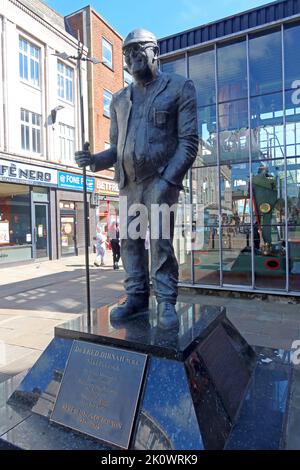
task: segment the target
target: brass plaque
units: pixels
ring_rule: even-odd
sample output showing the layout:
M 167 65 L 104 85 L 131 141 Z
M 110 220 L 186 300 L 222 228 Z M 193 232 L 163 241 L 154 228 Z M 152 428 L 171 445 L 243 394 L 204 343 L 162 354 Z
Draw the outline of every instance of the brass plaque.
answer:
M 126 450 L 129 446 L 132 429 L 144 374 L 147 355 L 122 349 L 75 340 L 72 347 L 51 418 L 52 421 Z

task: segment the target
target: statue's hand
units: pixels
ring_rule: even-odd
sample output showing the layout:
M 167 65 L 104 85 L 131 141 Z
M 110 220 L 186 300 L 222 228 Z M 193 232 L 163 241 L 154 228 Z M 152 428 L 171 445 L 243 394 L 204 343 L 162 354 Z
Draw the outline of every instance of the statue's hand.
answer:
M 172 184 L 162 178 L 158 178 L 154 184 L 153 190 L 155 194 L 155 198 L 156 200 L 159 204 L 164 203 L 168 203 L 170 199 L 171 200 L 177 199 L 179 194 L 179 187 Z
M 94 157 L 89 150 L 81 150 L 83 151 L 79 151 L 75 152 L 75 160 L 79 167 L 81 168 L 87 166 L 88 166 L 94 163 Z

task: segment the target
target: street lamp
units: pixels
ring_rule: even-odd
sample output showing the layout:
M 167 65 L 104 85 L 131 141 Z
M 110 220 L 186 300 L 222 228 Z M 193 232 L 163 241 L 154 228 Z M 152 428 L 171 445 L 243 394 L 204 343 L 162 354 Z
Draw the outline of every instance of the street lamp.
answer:
M 93 57 L 89 57 L 83 56 L 83 45 L 80 41 L 79 32 L 78 30 L 78 47 L 76 56 L 69 55 L 65 52 L 52 54 L 64 60 L 71 59 L 75 59 L 77 64 L 78 76 L 80 116 L 81 118 L 81 142 L 83 150 L 89 150 L 89 144 L 86 140 L 85 133 L 84 118 L 84 114 L 82 86 L 81 61 L 88 61 L 94 64 L 99 64 L 103 62 Z M 83 192 L 84 214 L 84 223 L 85 245 L 85 255 L 86 277 L 86 286 L 87 308 L 87 317 L 88 327 L 90 330 L 91 324 L 91 314 L 90 291 L 89 255 L 89 216 L 87 196 L 86 173 L 86 168 L 84 165 L 83 170 Z

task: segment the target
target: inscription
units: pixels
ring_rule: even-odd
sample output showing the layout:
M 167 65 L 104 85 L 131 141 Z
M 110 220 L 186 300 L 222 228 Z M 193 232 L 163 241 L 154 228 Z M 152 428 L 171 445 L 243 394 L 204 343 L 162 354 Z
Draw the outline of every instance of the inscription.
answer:
M 146 355 L 101 345 L 96 345 L 80 341 L 74 341 L 52 415 L 51 420 L 120 447 L 128 448 L 146 362 Z

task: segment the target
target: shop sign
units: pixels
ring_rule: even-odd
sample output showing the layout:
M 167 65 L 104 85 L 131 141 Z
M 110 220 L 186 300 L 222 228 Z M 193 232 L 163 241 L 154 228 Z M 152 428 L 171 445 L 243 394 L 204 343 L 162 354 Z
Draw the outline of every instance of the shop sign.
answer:
M 119 194 L 118 184 L 117 183 L 113 181 L 96 178 L 96 184 L 95 191 L 100 194 L 111 195 L 113 195 L 118 196 Z
M 32 165 L 26 163 L 12 162 L 4 159 L 0 159 L 0 181 L 20 183 L 26 184 L 48 186 L 57 186 L 57 171 L 53 169 Z
M 61 188 L 79 191 L 83 191 L 83 176 L 81 175 L 63 172 L 58 172 L 58 187 Z M 86 181 L 87 189 L 88 192 L 93 192 L 94 190 L 95 185 L 94 178 L 92 177 L 86 177 Z

